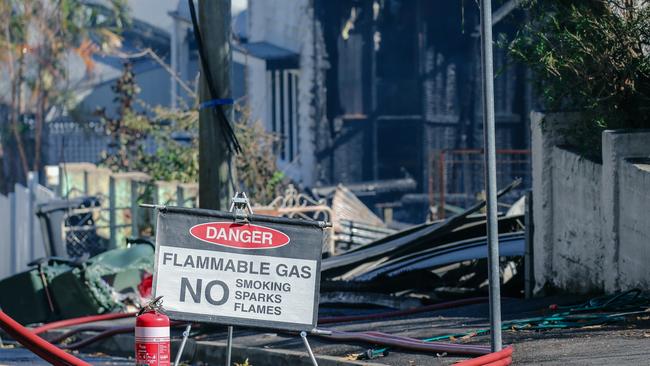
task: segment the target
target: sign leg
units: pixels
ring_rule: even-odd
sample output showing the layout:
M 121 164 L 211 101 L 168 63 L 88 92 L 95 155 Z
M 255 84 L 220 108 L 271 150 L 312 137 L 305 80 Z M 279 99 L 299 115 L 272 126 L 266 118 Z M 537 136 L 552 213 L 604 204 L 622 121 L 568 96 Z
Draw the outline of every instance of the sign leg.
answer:
M 183 335 L 183 338 L 175 359 L 174 364 L 174 366 L 178 366 L 184 349 L 191 330 L 191 324 L 188 324 L 185 330 L 182 335 Z
M 313 352 L 307 339 L 307 333 L 304 331 L 303 330 L 300 334 L 300 335 L 307 350 L 313 365 L 316 366 L 318 366 L 318 364 Z
M 233 326 L 228 326 L 227 349 L 226 347 L 226 366 L 230 366 L 231 364 L 232 345 L 233 331 Z

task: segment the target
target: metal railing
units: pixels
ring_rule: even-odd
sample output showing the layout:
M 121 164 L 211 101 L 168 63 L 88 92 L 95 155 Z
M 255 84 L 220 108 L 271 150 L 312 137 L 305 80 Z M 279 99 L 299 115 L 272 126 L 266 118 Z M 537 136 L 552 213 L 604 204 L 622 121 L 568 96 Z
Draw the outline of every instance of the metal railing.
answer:
M 484 153 L 484 149 L 457 149 L 453 150 L 443 150 L 430 154 L 428 184 L 429 202 L 438 220 L 446 217 L 448 212 L 454 213 L 470 206 L 485 197 Z M 518 189 L 514 190 L 500 201 L 507 202 L 513 202 L 522 195 L 524 191 L 531 187 L 531 150 L 505 149 L 496 151 L 497 181 L 499 185 L 505 185 L 517 178 L 522 178 L 523 182 Z
M 155 224 L 151 211 L 140 208 L 138 203 L 149 203 L 173 206 L 192 207 L 198 207 L 198 185 L 186 183 L 154 181 L 147 175 L 141 172 L 113 173 L 109 170 L 89 163 L 69 163 L 59 165 L 56 169 L 47 171 L 56 172 L 56 177 L 48 177 L 47 181 L 56 183 L 51 188 L 57 192 L 60 197 L 67 198 L 86 196 L 95 196 L 102 199 L 102 204 L 99 209 L 93 212 L 93 219 L 98 235 L 109 241 L 112 248 L 124 245 L 126 238 L 132 236 L 151 235 Z

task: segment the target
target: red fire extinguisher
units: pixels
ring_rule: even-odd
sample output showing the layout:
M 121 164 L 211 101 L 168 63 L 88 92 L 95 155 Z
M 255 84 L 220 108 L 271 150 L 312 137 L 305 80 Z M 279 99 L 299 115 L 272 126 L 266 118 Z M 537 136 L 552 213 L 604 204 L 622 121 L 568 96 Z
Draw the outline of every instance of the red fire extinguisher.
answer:
M 135 348 L 136 366 L 170 366 L 170 322 L 168 317 L 159 310 L 160 306 L 158 305 L 160 298 L 156 298 L 152 303 L 141 310 L 136 319 L 135 336 Z

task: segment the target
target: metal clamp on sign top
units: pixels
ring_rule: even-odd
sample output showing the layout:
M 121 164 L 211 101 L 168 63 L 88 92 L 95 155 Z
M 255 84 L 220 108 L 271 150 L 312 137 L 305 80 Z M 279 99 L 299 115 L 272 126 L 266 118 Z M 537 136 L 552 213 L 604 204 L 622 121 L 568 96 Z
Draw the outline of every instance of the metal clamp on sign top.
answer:
M 236 192 L 231 201 L 231 206 L 229 211 L 234 213 L 236 222 L 248 222 L 248 216 L 253 214 L 253 211 L 251 207 L 250 202 L 245 192 Z

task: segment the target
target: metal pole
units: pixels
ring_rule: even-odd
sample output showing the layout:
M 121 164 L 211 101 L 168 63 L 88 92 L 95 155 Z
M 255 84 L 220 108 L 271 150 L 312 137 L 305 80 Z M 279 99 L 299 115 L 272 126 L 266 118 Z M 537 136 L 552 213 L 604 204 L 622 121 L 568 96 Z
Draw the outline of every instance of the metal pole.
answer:
M 231 364 L 232 345 L 233 331 L 233 326 L 228 326 L 228 336 L 227 340 L 226 357 L 226 361 L 225 366 L 230 366 Z
M 307 333 L 304 331 L 300 331 L 300 335 L 307 350 L 310 357 L 311 361 L 314 366 L 318 366 L 318 364 L 314 354 L 307 339 Z
M 131 235 L 134 237 L 138 237 L 140 232 L 139 231 L 139 224 L 138 220 L 139 216 L 138 207 L 138 194 L 139 186 L 140 182 L 134 179 L 130 183 L 130 201 L 131 223 Z
M 183 337 L 182 342 L 177 353 L 174 363 L 174 366 L 178 366 L 179 363 L 184 349 L 191 330 L 191 324 L 188 324 L 184 332 L 183 333 Z
M 533 214 L 532 210 L 533 196 L 532 191 L 529 190 L 526 194 L 525 199 L 525 244 L 524 267 L 524 272 L 525 282 L 524 293 L 526 299 L 532 298 L 534 283 L 533 258 L 533 236 L 534 230 L 532 214 Z
M 485 179 L 487 198 L 487 227 L 489 252 L 488 256 L 490 321 L 491 335 L 491 347 L 493 352 L 501 350 L 502 346 L 501 325 L 500 278 L 497 208 L 496 160 L 495 133 L 493 56 L 492 47 L 492 17 L 491 0 L 481 0 L 480 6 L 481 22 L 481 44 L 483 88 L 483 114 L 485 146 Z
M 117 226 L 116 200 L 116 186 L 115 177 L 111 175 L 109 179 L 109 230 L 110 236 L 109 241 L 111 249 L 117 248 L 116 235 L 117 237 L 117 231 L 116 224 Z
M 28 192 L 29 196 L 28 213 L 28 229 L 29 251 L 28 255 L 30 260 L 36 257 L 35 246 L 36 248 L 35 237 L 35 216 L 34 212 L 36 204 L 36 190 L 39 180 L 38 176 L 38 172 L 28 172 Z M 51 300 L 48 293 L 48 299 L 50 302 L 51 307 Z M 42 267 L 40 270 L 42 274 Z

